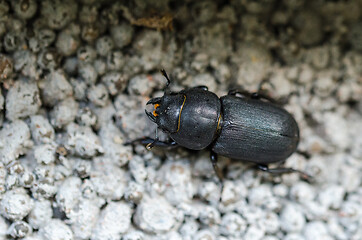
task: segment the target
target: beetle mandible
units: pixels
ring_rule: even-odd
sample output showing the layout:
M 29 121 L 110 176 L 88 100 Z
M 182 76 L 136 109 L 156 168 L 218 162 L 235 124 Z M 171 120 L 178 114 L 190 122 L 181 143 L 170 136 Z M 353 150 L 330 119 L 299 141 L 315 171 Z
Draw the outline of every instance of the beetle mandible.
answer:
M 167 81 L 164 96 L 151 99 L 146 103 L 154 105 L 154 112 L 145 111 L 149 119 L 157 125 L 155 139 L 149 138 L 135 140 L 147 145 L 148 150 L 154 146 L 165 147 L 180 146 L 194 150 L 210 149 L 210 157 L 214 170 L 221 181 L 222 174 L 217 164 L 217 154 L 233 159 L 255 163 L 259 169 L 272 173 L 284 173 L 297 172 L 307 177 L 307 173 L 291 168 L 280 167 L 269 169 L 267 165 L 271 163 L 282 163 L 296 150 L 299 140 L 299 129 L 296 121 L 290 113 L 273 103 L 272 99 L 256 93 L 251 94 L 244 91 L 231 91 L 226 95 L 219 98 L 215 93 L 208 91 L 208 87 L 200 86 L 175 92 L 169 92 L 168 87 L 171 82 L 165 70 L 160 70 Z M 172 141 L 168 142 L 160 141 L 157 135 L 157 127 L 169 135 Z

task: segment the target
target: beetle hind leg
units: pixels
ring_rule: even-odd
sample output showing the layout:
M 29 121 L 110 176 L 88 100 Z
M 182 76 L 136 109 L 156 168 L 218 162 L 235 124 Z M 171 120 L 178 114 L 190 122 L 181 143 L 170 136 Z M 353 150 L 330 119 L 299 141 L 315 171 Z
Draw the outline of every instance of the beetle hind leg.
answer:
M 295 169 L 293 168 L 289 168 L 279 167 L 270 169 L 267 165 L 258 164 L 257 166 L 260 170 L 273 174 L 277 174 L 294 173 L 299 173 L 302 178 L 308 180 L 313 180 L 313 177 L 310 175 L 300 170 Z

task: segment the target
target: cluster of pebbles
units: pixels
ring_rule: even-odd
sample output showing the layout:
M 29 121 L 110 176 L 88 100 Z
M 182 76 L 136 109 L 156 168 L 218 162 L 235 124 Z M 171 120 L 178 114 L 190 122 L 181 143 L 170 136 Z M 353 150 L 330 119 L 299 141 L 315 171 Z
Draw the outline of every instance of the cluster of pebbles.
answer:
M 362 239 L 362 1 L 297 0 L 179 1 L 42 0 L 0 0 L 0 204 L 0 239 L 49 240 L 160 240 L 224 240 L 228 239 L 277 240 L 303 240 Z M 303 181 L 297 173 L 275 176 L 256 170 L 253 165 L 221 158 L 219 163 L 226 173 L 222 188 L 214 173 L 206 151 L 192 152 L 179 148 L 168 152 L 158 148 L 148 152 L 143 146 L 124 146 L 125 142 L 144 136 L 154 136 L 155 127 L 144 114 L 145 103 L 152 97 L 160 96 L 166 83 L 160 71 L 166 68 L 172 80 L 171 89 L 175 91 L 203 84 L 222 97 L 230 88 L 242 88 L 251 92 L 262 91 L 284 103 L 285 108 L 295 116 L 300 128 L 301 138 L 298 150 L 284 165 L 302 170 L 315 177 L 313 182 Z

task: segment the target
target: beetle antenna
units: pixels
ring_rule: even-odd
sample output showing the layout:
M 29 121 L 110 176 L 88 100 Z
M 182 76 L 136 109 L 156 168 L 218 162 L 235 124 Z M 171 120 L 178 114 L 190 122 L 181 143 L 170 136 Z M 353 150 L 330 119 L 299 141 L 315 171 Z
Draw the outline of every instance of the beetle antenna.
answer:
M 171 82 L 165 70 L 163 69 L 160 70 L 162 74 L 166 79 L 167 81 L 165 89 L 164 88 L 164 92 L 166 95 L 166 90 L 167 90 Z
M 163 75 L 166 79 L 167 80 L 166 87 L 168 87 L 169 86 L 171 82 L 165 70 L 163 69 L 161 69 L 162 76 Z

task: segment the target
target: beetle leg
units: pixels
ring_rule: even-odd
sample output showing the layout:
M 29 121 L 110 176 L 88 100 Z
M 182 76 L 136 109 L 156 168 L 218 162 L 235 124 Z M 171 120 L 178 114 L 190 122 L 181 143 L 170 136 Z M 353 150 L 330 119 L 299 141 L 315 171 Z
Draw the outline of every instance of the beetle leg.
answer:
M 257 166 L 260 170 L 271 173 L 272 174 L 278 174 L 291 173 L 295 172 L 300 174 L 302 178 L 308 180 L 312 180 L 313 178 L 313 177 L 306 173 L 302 171 L 292 168 L 285 168 L 281 167 L 269 169 L 268 166 L 259 164 Z
M 260 99 L 258 100 L 262 99 L 266 100 L 272 103 L 276 103 L 276 101 L 272 98 L 262 93 L 254 92 L 255 93 L 251 93 L 251 98 L 254 99 Z
M 210 152 L 210 159 L 214 170 L 217 176 L 221 183 L 223 182 L 223 174 L 220 168 L 218 167 L 217 162 L 217 154 L 215 152 L 211 151 Z
M 268 101 L 272 103 L 277 103 L 277 101 L 270 97 L 265 94 L 259 92 L 255 92 L 251 93 L 245 90 L 240 90 L 232 89 L 234 90 L 229 90 L 228 95 L 232 95 L 235 96 L 238 94 L 246 98 L 255 99 L 259 100 L 262 99 Z
M 208 91 L 208 87 L 204 85 L 200 85 L 193 88 L 201 89 L 207 91 Z
M 157 139 L 153 139 L 148 137 L 144 137 L 142 138 L 136 139 L 132 141 L 128 142 L 127 142 L 123 145 L 128 145 L 141 144 L 147 146 L 148 150 L 149 149 L 155 146 L 160 147 L 168 148 L 172 148 L 177 146 L 177 143 L 174 141 L 169 142 L 161 141 Z

